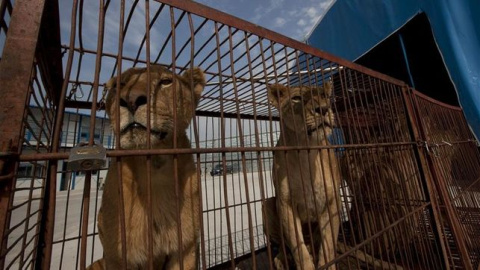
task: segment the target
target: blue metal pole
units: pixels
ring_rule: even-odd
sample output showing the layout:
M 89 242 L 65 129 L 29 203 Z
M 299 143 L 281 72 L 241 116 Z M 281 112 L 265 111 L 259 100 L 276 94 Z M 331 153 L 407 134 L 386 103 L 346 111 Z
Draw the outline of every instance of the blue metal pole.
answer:
M 410 67 L 406 50 L 404 42 L 403 37 L 400 32 L 398 35 L 404 58 L 408 75 L 409 77 L 410 83 L 413 88 L 415 88 L 415 86 L 412 74 L 411 73 Z

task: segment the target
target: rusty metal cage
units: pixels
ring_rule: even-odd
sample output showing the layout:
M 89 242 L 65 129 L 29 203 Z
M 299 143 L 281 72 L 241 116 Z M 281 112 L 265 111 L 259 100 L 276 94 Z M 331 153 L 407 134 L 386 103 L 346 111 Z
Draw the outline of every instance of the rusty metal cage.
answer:
M 140 268 L 162 268 L 154 256 L 156 247 L 154 213 L 158 196 L 152 167 L 160 166 L 157 157 L 171 159 L 174 228 L 170 241 L 181 243 L 186 236 L 183 230 L 189 220 L 180 215 L 181 195 L 180 178 L 187 165 L 183 161 L 192 157 L 192 178 L 198 194 L 191 207 L 198 205 L 200 213 L 196 230 L 196 269 L 274 269 L 281 264 L 286 268 L 310 269 L 308 264 L 295 263 L 304 245 L 310 256 L 298 258 L 312 261 L 321 269 L 476 269 L 480 263 L 480 151 L 460 108 L 438 102 L 410 88 L 403 82 L 347 61 L 224 13 L 191 1 L 166 0 L 150 1 L 87 1 L 3 0 L 0 4 L 0 181 L 2 190 L 0 203 L 1 269 L 84 269 L 106 255 L 97 225 L 99 209 L 108 189 L 108 175 L 116 175 L 120 184 L 128 177 L 121 168 L 133 160 L 141 160 L 146 169 L 144 201 L 145 221 L 145 257 Z M 153 75 L 147 75 L 145 100 L 132 109 L 118 92 L 127 84 L 120 75 L 131 67 L 142 67 L 147 74 L 154 70 L 168 70 L 183 77 L 171 77 L 165 84 L 196 86 L 193 69 L 199 67 L 205 76 L 204 88 L 186 132 L 190 145 L 179 145 L 181 134 L 174 128 L 183 124 L 174 112 L 172 144 L 159 149 L 149 138 L 142 149 L 125 149 L 120 139 L 120 124 L 106 114 L 118 115 L 122 106 L 134 111 L 143 104 L 149 116 L 155 103 L 151 99 L 158 86 Z M 109 210 L 119 214 L 118 224 L 120 267 L 129 267 L 133 245 L 126 241 L 135 229 L 127 228 L 125 214 L 127 196 L 119 187 L 118 208 Z M 80 146 L 106 148 L 105 166 L 92 168 L 92 163 L 83 163 L 83 169 L 69 167 L 74 149 Z M 294 190 L 288 179 L 300 179 L 302 194 L 285 194 L 281 176 L 287 178 L 288 190 Z M 289 206 L 300 223 L 290 224 L 279 218 Z M 175 112 L 183 106 L 174 93 L 168 102 Z M 188 269 L 183 260 L 187 252 L 180 247 L 177 258 L 180 269 Z M 160 134 L 148 119 L 144 130 Z M 109 90 L 106 84 L 112 76 L 116 78 Z M 312 205 L 316 210 L 306 210 L 301 205 Z M 295 235 L 284 230 L 288 227 L 295 231 Z M 318 162 L 311 162 L 308 157 L 314 156 Z M 307 218 L 299 218 L 305 210 Z M 320 218 L 320 210 L 327 219 Z

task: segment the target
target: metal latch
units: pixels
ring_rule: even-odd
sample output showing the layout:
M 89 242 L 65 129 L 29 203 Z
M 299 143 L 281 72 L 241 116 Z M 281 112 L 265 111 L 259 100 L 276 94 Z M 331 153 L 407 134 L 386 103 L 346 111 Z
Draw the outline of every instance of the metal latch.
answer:
M 86 142 L 82 142 L 76 146 L 71 149 L 67 165 L 67 169 L 73 171 L 83 171 L 96 170 L 100 169 L 104 167 L 106 163 L 106 151 L 102 144 L 96 143 L 90 146 Z

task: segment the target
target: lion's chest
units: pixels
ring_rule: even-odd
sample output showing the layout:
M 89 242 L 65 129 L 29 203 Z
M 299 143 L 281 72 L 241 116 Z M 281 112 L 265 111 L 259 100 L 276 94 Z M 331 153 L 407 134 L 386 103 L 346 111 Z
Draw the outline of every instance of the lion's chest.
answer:
M 149 210 L 138 202 L 132 202 L 125 212 L 126 218 L 126 231 L 128 232 L 126 236 L 127 244 L 127 250 L 130 258 L 141 258 L 148 254 L 148 242 L 150 237 L 148 229 L 149 225 L 148 217 L 152 216 L 153 228 L 152 226 L 151 237 L 153 245 L 153 249 L 154 255 L 159 254 L 168 254 L 172 251 L 178 250 L 177 224 L 174 213 L 170 213 L 173 211 L 167 211 L 168 207 L 172 207 L 169 209 L 176 209 L 176 207 L 163 204 L 159 206 L 158 202 L 152 204 L 152 214 L 150 214 Z M 118 234 L 121 240 L 121 232 L 119 229 Z
M 305 151 L 291 151 L 286 154 L 283 152 L 277 152 L 274 157 L 275 166 L 277 177 L 276 184 L 277 196 L 288 202 L 292 201 L 302 221 L 308 221 L 314 219 L 325 210 L 327 204 L 327 200 L 332 199 L 335 192 L 335 186 L 332 171 L 332 167 L 336 164 L 329 154 L 328 150 L 317 151 L 313 150 L 309 152 Z
M 188 187 L 196 187 L 192 183 L 195 179 L 195 171 L 193 166 L 188 166 L 191 162 L 187 162 L 181 172 L 177 172 L 180 190 L 183 196 L 175 196 L 175 180 L 172 169 L 161 171 L 151 171 L 150 177 L 152 182 L 151 189 L 151 208 L 146 191 L 146 169 L 139 165 L 122 167 L 122 181 L 125 223 L 125 233 L 128 262 L 133 265 L 142 265 L 147 259 L 149 238 L 153 244 L 153 254 L 155 258 L 171 255 L 179 250 L 179 227 L 181 231 L 183 246 L 195 239 L 195 229 L 191 222 L 194 212 L 199 210 L 190 207 L 198 194 L 195 189 L 192 190 Z M 112 166 L 109 170 L 106 181 L 100 214 L 99 227 L 103 232 L 103 243 L 105 248 L 116 246 L 114 257 L 122 258 L 122 230 L 118 208 L 120 200 L 118 190 L 119 177 L 116 172 L 116 167 Z M 178 226 L 178 212 L 181 216 L 182 224 Z M 149 232 L 150 218 L 153 224 Z M 190 224 L 184 224 L 183 220 L 189 220 Z

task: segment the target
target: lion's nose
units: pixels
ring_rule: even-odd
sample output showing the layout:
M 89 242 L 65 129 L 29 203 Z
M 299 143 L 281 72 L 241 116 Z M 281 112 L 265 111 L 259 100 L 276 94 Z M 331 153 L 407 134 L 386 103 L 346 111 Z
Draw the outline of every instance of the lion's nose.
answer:
M 314 114 L 321 115 L 326 113 L 330 106 L 328 105 L 321 105 L 317 106 L 314 110 Z
M 141 106 L 147 104 L 147 98 L 145 95 L 141 94 L 130 93 L 130 94 L 126 99 L 121 97 L 120 102 L 120 106 L 127 108 L 127 109 L 133 113 Z

